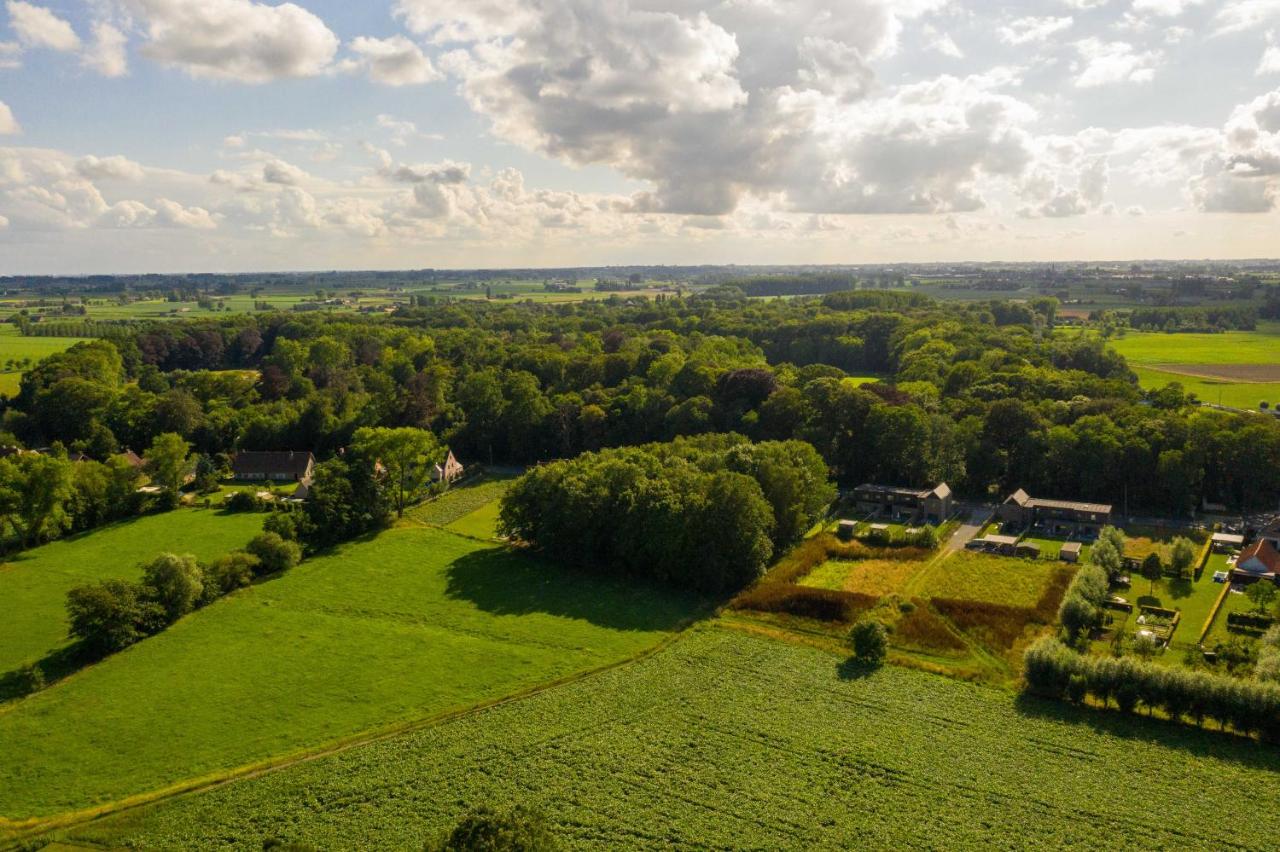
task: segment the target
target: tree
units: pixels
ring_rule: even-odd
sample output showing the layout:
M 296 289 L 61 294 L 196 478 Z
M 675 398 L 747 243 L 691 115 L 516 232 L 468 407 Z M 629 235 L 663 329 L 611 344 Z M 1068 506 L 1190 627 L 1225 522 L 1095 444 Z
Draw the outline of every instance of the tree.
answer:
M 356 430 L 352 444 L 353 451 L 371 465 L 380 465 L 385 472 L 383 483 L 389 499 L 398 516 L 403 516 L 404 508 L 421 498 L 430 482 L 435 465 L 442 460 L 445 452 L 431 431 L 411 427 L 393 428 L 365 428 Z
M 1184 537 L 1178 537 L 1173 540 L 1170 566 L 1179 577 L 1185 577 L 1191 570 L 1197 554 L 1194 544 L 1188 539 Z
M 187 476 L 191 471 L 190 445 L 177 433 L 163 433 L 156 437 L 144 456 L 146 470 L 153 484 L 176 496 Z
M 66 605 L 70 627 L 70 635 L 80 640 L 89 652 L 98 655 L 113 653 L 131 645 L 162 626 L 165 614 L 158 604 L 148 601 L 145 589 L 139 584 L 121 580 L 108 580 L 98 584 L 75 588 L 68 592 Z
M 180 556 L 165 552 L 143 567 L 142 585 L 149 591 L 149 597 L 160 606 L 169 622 L 175 621 L 191 611 L 201 601 L 204 589 L 203 571 L 193 555 Z
M 1133 650 L 1136 655 L 1145 660 L 1151 659 L 1159 649 L 1159 645 L 1155 637 L 1147 631 L 1136 636 L 1133 641 Z
M 246 547 L 246 552 L 258 560 L 258 574 L 267 575 L 284 571 L 297 565 L 301 558 L 301 547 L 295 542 L 287 541 L 275 532 L 265 532 L 252 539 Z
M 31 546 L 66 529 L 72 523 L 66 507 L 73 494 L 72 464 L 64 458 L 42 454 L 20 456 L 15 467 L 6 469 L 17 476 L 12 482 L 13 489 L 12 519 L 19 531 L 24 544 Z
M 444 842 L 435 848 L 443 852 L 553 852 L 560 848 L 543 817 L 536 812 L 517 805 L 511 811 L 499 812 L 487 807 L 481 807 L 463 817 Z
M 203 567 L 204 602 L 208 602 L 217 597 L 250 585 L 254 576 L 260 572 L 260 559 L 248 552 L 238 551 L 218 558 Z
M 1277 590 L 1274 584 L 1267 580 L 1258 580 L 1246 588 L 1246 596 L 1259 612 L 1265 612 L 1277 597 Z
M 1164 568 L 1163 563 L 1158 553 L 1153 551 L 1146 556 L 1141 564 L 1141 572 L 1142 576 L 1150 581 L 1150 592 L 1154 596 L 1154 584 L 1162 577 Z
M 1112 582 L 1118 577 L 1123 569 L 1123 536 L 1111 527 L 1105 527 L 1101 533 L 1091 552 L 1090 561 L 1105 571 Z M 1116 535 L 1108 534 L 1108 530 Z
M 853 650 L 854 660 L 862 665 L 871 666 L 877 666 L 883 663 L 887 655 L 887 636 L 884 626 L 878 621 L 868 618 L 864 618 L 855 625 L 850 634 L 850 642 Z

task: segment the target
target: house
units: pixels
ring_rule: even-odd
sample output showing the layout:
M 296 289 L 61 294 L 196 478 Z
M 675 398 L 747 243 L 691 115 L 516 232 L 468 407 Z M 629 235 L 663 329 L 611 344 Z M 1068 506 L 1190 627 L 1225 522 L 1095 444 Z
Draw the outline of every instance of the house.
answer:
M 289 451 L 271 451 L 267 452 L 241 451 L 236 453 L 232 463 L 233 474 L 235 479 L 243 481 L 262 481 L 292 482 L 310 481 L 315 465 L 314 457 L 311 452 Z
M 463 475 L 464 467 L 456 459 L 452 451 L 449 451 L 444 463 L 435 465 L 433 473 L 433 480 L 438 481 L 452 482 Z
M 1079 563 L 1083 545 L 1079 542 L 1068 542 L 1063 544 L 1059 552 L 1059 560 L 1070 563 Z
M 945 521 L 952 513 L 953 500 L 952 491 L 946 483 L 941 483 L 931 488 L 921 489 L 905 487 L 863 484 L 853 490 L 853 499 L 860 512 L 902 521 L 918 521 L 939 524 Z
M 287 499 L 288 502 L 297 503 L 308 501 L 311 487 L 310 480 L 303 480 L 298 483 L 297 487 L 294 491 Z
M 142 469 L 145 465 L 144 460 L 132 450 L 126 448 L 124 452 L 118 455 L 128 464 L 135 469 Z
M 1044 525 L 1051 534 L 1062 535 L 1082 534 L 1096 535 L 1100 528 L 1111 522 L 1112 505 L 1034 498 L 1020 488 L 998 508 L 999 517 L 1006 523 L 1019 528 Z
M 1259 539 L 1267 541 L 1276 549 L 1280 551 L 1280 518 L 1273 521 L 1261 530 L 1258 535 Z
M 1280 552 L 1267 540 L 1260 539 L 1243 551 L 1237 559 L 1232 578 L 1238 580 L 1269 579 L 1275 580 L 1280 571 Z

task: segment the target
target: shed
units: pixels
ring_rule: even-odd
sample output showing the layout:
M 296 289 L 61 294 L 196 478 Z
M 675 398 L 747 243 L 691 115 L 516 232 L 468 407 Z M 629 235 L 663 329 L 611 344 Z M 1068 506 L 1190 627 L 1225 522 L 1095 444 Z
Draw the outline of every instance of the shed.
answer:
M 1212 534 L 1212 541 L 1213 549 L 1217 552 L 1225 552 L 1242 548 L 1244 544 L 1244 536 L 1239 534 L 1224 533 L 1221 532 Z
M 840 520 L 838 524 L 837 533 L 838 537 L 845 540 L 849 540 L 853 538 L 856 532 L 857 522 L 850 520 Z
M 1015 555 L 1028 558 L 1039 558 L 1041 552 L 1041 548 L 1038 544 L 1031 542 L 1021 542 L 1015 545 Z
M 1072 563 L 1077 563 L 1080 559 L 1082 548 L 1081 542 L 1068 542 L 1063 544 L 1059 552 L 1059 559 L 1065 562 Z

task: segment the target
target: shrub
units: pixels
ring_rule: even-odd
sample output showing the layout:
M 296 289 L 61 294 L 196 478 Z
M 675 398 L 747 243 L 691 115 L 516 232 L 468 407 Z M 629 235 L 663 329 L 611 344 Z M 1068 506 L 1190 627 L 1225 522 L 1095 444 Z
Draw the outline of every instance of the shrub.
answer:
M 227 497 L 223 504 L 225 509 L 232 512 L 239 512 L 260 511 L 265 508 L 265 502 L 256 497 L 254 493 L 247 491 L 236 491 Z
M 207 601 L 247 586 L 251 583 L 254 576 L 258 573 L 260 563 L 259 558 L 242 550 L 218 558 L 204 568 L 205 597 Z
M 534 811 L 518 806 L 509 811 L 500 813 L 486 807 L 481 807 L 463 817 L 444 842 L 435 848 L 443 852 L 551 852 L 560 848 L 543 817 Z
M 734 608 L 756 611 L 782 613 L 832 622 L 848 621 L 857 613 L 869 609 L 875 605 L 877 599 L 869 595 L 795 585 L 769 582 L 761 584 L 738 595 L 733 601 Z
M 15 671 L 11 677 L 11 683 L 14 693 L 20 696 L 30 695 L 45 688 L 46 680 L 43 670 L 38 664 L 28 664 Z
M 247 552 L 259 560 L 257 575 L 262 576 L 287 570 L 297 565 L 301 558 L 301 549 L 297 543 L 283 539 L 279 534 L 272 532 L 264 532 L 250 541 L 246 548 Z
M 887 656 L 887 634 L 883 625 L 874 619 L 864 618 L 855 625 L 850 634 L 850 641 L 854 654 L 854 659 L 859 663 L 865 665 L 881 665 Z

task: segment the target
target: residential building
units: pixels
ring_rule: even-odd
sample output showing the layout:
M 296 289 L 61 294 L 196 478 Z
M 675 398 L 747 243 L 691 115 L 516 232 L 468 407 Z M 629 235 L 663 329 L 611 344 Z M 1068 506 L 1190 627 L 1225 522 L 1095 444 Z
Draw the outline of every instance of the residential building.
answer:
M 998 514 L 1002 521 L 1014 527 L 1043 527 L 1050 533 L 1056 535 L 1096 535 L 1100 528 L 1111 522 L 1112 506 L 1105 504 L 1033 498 L 1020 488 L 999 507 Z
M 450 450 L 445 460 L 442 464 L 436 464 L 433 473 L 433 479 L 438 482 L 440 481 L 453 482 L 464 474 L 464 468 L 462 464 L 458 462 L 453 453 Z
M 926 522 L 941 524 L 952 514 L 953 500 L 952 491 L 946 483 L 941 483 L 931 488 L 922 489 L 871 484 L 863 484 L 854 489 L 853 498 L 858 510 L 863 513 L 905 522 Z
M 234 479 L 245 481 L 257 481 L 296 482 L 309 481 L 314 470 L 315 460 L 312 453 L 296 451 L 241 451 L 236 453 L 232 463 Z
M 1259 539 L 1243 551 L 1237 559 L 1234 571 L 1235 579 L 1275 579 L 1280 572 L 1280 552 L 1269 540 Z

